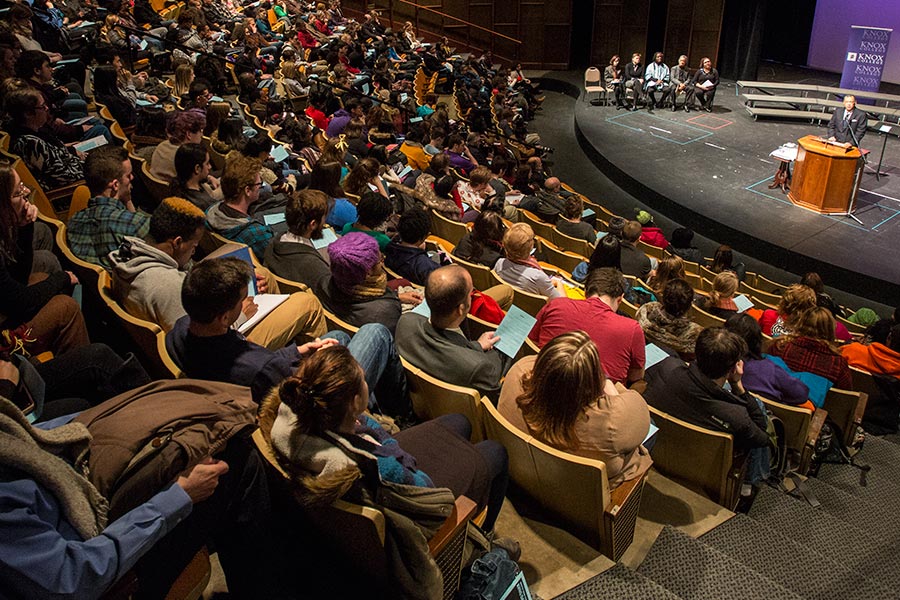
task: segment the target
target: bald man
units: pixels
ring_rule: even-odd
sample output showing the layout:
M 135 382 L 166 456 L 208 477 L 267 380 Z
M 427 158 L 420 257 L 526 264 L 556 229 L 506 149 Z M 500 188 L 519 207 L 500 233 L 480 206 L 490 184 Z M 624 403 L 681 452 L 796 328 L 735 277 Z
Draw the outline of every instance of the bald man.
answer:
M 560 180 L 555 177 L 550 177 L 545 180 L 543 188 L 537 192 L 535 196 L 527 196 L 520 201 L 519 207 L 525 210 L 532 212 L 544 221 L 552 224 L 556 223 L 565 206 L 565 199 L 561 193 L 562 189 Z
M 405 313 L 400 319 L 396 330 L 395 341 L 399 353 L 403 358 L 432 376 L 451 384 L 474 388 L 483 394 L 494 397 L 499 393 L 500 381 L 512 364 L 512 360 L 493 348 L 499 339 L 494 332 L 486 332 L 475 341 L 470 341 L 461 328 L 470 309 L 473 286 L 471 277 L 467 271 L 458 265 L 450 265 L 435 270 L 428 277 L 425 289 L 425 300 L 431 312 L 430 318 L 411 312 Z
M 850 146 L 858 146 L 867 130 L 867 113 L 856 107 L 856 100 L 854 96 L 848 95 L 843 99 L 844 108 L 835 110 L 828 125 L 827 133 L 830 141 L 834 141 Z

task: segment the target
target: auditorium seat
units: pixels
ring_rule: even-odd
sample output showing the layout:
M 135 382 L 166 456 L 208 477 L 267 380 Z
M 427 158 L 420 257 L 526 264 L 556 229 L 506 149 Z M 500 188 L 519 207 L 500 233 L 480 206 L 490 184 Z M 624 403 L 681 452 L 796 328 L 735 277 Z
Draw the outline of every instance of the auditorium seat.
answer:
M 433 377 L 401 357 L 401 361 L 406 372 L 410 396 L 414 413 L 421 420 L 429 420 L 443 415 L 456 413 L 465 415 L 472 426 L 472 442 L 483 440 L 483 434 L 480 403 L 481 395 L 476 389 L 450 384 Z
M 809 469 L 816 443 L 827 416 L 827 411 L 821 408 L 813 410 L 799 406 L 788 405 L 756 394 L 773 414 L 784 423 L 786 446 L 789 452 L 793 454 L 795 463 L 797 467 L 796 472 L 801 475 L 806 475 Z
M 541 511 L 537 518 L 565 530 L 595 548 L 612 560 L 618 560 L 628 548 L 633 540 L 646 475 L 624 483 L 610 492 L 605 463 L 560 451 L 545 444 L 510 424 L 486 397 L 481 402 L 486 437 L 502 444 L 508 452 L 510 480 L 520 489 L 540 505 Z
M 746 469 L 746 456 L 735 456 L 732 435 L 691 424 L 650 406 L 651 417 L 660 430 L 652 454 L 655 469 L 684 486 L 707 497 L 730 510 L 734 510 L 739 499 L 740 489 Z
M 277 399 L 267 400 L 260 408 L 259 420 L 260 426 L 252 435 L 254 443 L 266 463 L 273 484 L 272 493 L 293 498 L 297 510 L 302 511 L 312 529 L 310 537 L 323 547 L 337 550 L 342 564 L 346 563 L 346 576 L 352 581 L 366 581 L 366 587 L 372 591 L 393 589 L 397 585 L 389 579 L 389 556 L 385 548 L 387 524 L 384 513 L 376 507 L 352 503 L 341 498 L 326 506 L 310 506 L 299 487 L 279 462 L 271 446 L 270 434 L 279 404 Z M 451 600 L 459 587 L 467 524 L 475 516 L 477 504 L 464 496 L 457 498 L 451 515 L 428 542 L 429 551 L 441 572 L 444 586 L 443 600 Z

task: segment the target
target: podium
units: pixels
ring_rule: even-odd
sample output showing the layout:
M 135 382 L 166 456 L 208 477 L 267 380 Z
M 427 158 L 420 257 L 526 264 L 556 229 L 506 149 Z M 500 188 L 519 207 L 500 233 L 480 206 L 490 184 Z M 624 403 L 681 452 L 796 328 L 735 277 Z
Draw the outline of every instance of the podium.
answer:
M 798 140 L 798 150 L 791 187 L 788 197 L 796 205 L 824 214 L 848 214 L 851 206 L 855 199 L 862 170 L 860 164 L 861 152 L 855 147 L 848 148 L 820 140 L 817 136 L 809 135 Z

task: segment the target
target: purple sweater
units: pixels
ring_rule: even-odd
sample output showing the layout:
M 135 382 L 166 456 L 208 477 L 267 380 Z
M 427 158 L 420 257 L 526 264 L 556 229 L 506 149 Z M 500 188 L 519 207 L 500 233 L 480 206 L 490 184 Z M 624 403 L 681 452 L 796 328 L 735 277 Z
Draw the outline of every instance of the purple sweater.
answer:
M 795 405 L 802 404 L 808 400 L 809 394 L 809 389 L 803 382 L 789 374 L 783 369 L 771 361 L 764 359 L 759 360 L 748 358 L 744 360 L 744 371 L 742 379 L 743 386 L 749 391 L 757 393 L 767 398 L 787 404 Z

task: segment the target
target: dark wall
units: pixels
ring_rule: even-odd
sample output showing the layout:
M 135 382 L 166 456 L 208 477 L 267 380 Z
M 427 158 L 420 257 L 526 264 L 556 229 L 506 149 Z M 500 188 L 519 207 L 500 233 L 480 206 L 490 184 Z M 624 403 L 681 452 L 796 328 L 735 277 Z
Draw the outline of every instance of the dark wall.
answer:
M 762 38 L 761 59 L 797 65 L 806 65 L 815 12 L 816 0 L 767 0 L 765 30 Z M 849 10 L 853 3 L 847 5 Z
M 396 0 L 378 0 L 368 4 L 382 10 L 384 19 L 393 19 L 398 29 L 407 20 L 414 22 L 420 30 L 438 33 L 443 31 L 454 45 L 464 44 L 476 49 L 491 49 L 496 57 L 507 62 L 521 62 L 524 68 L 568 69 L 570 56 L 570 33 L 572 25 L 572 2 L 577 0 L 446 0 L 419 0 L 418 4 L 434 9 L 430 11 Z M 343 4 L 350 9 L 359 11 L 365 8 L 366 0 L 344 0 Z M 460 22 L 437 14 L 434 10 L 489 30 L 483 31 Z M 490 33 L 495 32 L 510 39 Z

